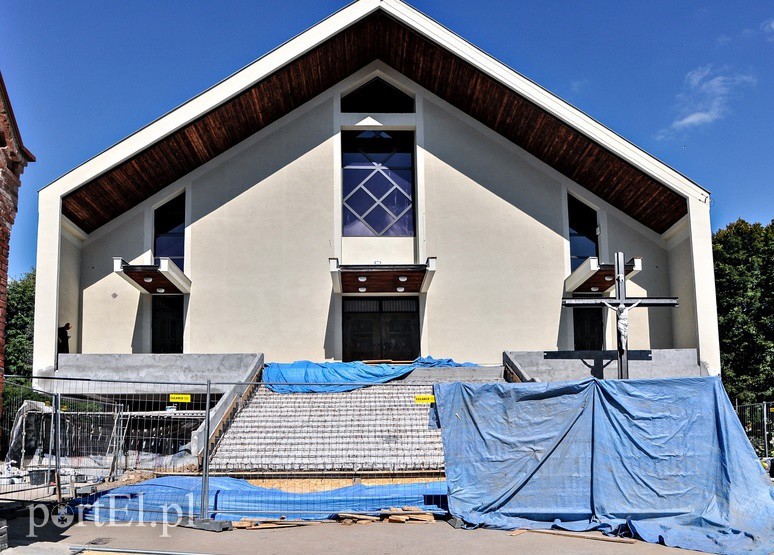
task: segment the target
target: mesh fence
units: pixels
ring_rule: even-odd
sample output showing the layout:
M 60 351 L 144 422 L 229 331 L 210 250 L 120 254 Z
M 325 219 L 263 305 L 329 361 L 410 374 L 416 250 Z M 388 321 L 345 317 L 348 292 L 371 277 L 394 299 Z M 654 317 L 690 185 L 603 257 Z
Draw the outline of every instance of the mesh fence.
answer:
M 755 404 L 740 405 L 736 407 L 736 411 L 750 441 L 759 457 L 764 458 L 774 456 L 774 403 L 759 403 Z
M 154 521 L 181 516 L 223 519 L 322 519 L 341 512 L 372 514 L 389 508 L 444 513 L 446 502 L 441 434 L 435 422 L 431 383 L 400 381 L 337 393 L 275 393 L 269 383 L 182 383 L 46 379 L 37 379 L 35 383 L 6 380 L 2 426 L 4 467 L 0 481 L 0 498 L 23 500 L 50 500 L 88 496 L 94 520 L 121 518 Z

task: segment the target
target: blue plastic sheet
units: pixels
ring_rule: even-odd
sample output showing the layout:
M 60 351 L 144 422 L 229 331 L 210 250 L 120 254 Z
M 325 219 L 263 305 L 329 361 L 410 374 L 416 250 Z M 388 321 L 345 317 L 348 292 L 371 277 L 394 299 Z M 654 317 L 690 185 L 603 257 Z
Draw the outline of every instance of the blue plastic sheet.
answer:
M 470 525 L 502 529 L 555 527 L 572 530 L 599 530 L 612 534 L 629 533 L 646 541 L 714 553 L 769 553 L 774 550 L 774 491 L 757 458 L 718 377 L 651 380 L 590 380 L 555 383 L 493 384 L 440 383 L 434 386 L 444 448 L 450 512 Z
M 419 357 L 412 362 L 412 367 L 474 367 L 479 366 L 475 363 L 469 362 L 457 362 L 450 358 L 444 358 L 436 359 L 431 356 Z
M 270 363 L 265 366 L 262 379 L 270 390 L 280 393 L 339 392 L 349 391 L 375 384 L 382 383 L 405 376 L 418 367 L 437 367 L 476 366 L 471 363 L 457 363 L 451 359 L 435 359 L 431 357 L 416 358 L 410 365 L 391 365 L 387 364 L 369 365 L 362 362 L 335 362 L 317 363 L 309 361 L 298 361 L 291 363 Z
M 219 520 L 239 520 L 243 518 L 278 519 L 283 515 L 289 519 L 318 520 L 331 518 L 340 512 L 352 512 L 376 514 L 381 510 L 396 506 L 417 506 L 426 511 L 441 514 L 446 514 L 446 483 L 442 481 L 372 486 L 358 485 L 320 492 L 294 493 L 255 486 L 244 480 L 225 477 L 211 477 L 209 484 L 209 517 Z M 91 499 L 84 513 L 84 519 L 99 522 L 176 522 L 179 517 L 200 516 L 201 481 L 199 477 L 178 477 L 159 478 L 133 485 L 119 487 Z

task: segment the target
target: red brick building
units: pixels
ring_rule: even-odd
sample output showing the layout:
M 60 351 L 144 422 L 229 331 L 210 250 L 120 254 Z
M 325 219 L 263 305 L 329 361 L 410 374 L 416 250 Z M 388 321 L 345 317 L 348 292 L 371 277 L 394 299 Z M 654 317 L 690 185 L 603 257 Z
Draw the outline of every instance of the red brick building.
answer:
M 35 157 L 24 147 L 13 112 L 3 78 L 0 72 L 0 391 L 2 391 L 2 378 L 5 367 L 5 334 L 9 246 L 11 229 L 17 212 L 20 177 L 27 164 L 35 161 Z

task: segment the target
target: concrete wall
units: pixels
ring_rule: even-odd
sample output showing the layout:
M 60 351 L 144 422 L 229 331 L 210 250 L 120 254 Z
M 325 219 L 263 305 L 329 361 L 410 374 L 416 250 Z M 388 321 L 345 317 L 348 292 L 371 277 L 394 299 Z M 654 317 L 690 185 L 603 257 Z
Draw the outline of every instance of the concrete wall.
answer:
M 192 284 L 188 313 L 188 351 L 193 352 L 235 352 L 263 350 L 272 361 L 290 361 L 303 358 L 321 360 L 333 356 L 332 298 L 328 259 L 333 253 L 333 174 L 332 103 L 325 103 L 304 116 L 280 128 L 235 156 L 222 156 L 191 184 L 190 276 Z
M 220 382 L 212 385 L 212 392 L 224 393 L 232 383 L 254 380 L 263 365 L 263 355 L 251 353 L 233 354 L 134 354 L 130 355 L 82 354 L 60 355 L 58 371 L 39 373 L 36 386 L 46 391 L 78 394 L 111 393 L 115 394 L 146 393 L 169 390 L 169 385 L 177 384 L 186 388 L 180 392 L 189 393 L 206 391 L 205 382 L 209 380 Z M 78 378 L 93 380 L 89 383 L 73 380 Z M 143 384 L 134 382 L 161 382 Z M 46 380 L 46 376 L 57 379 Z
M 186 273 L 193 283 L 186 310 L 184 351 L 190 353 L 265 352 L 268 360 L 329 359 L 340 355 L 340 300 L 332 292 L 328 258 L 343 252 L 342 262 L 412 262 L 412 239 L 373 246 L 373 239 L 341 246 L 339 211 L 341 206 L 336 180 L 340 174 L 334 101 L 323 99 L 238 145 L 88 237 L 81 252 L 80 279 L 82 293 L 81 344 L 83 353 L 141 353 L 150 351 L 150 297 L 112 273 L 112 258 L 118 255 L 133 263 L 149 263 L 153 208 L 185 189 L 187 197 Z M 422 164 L 418 165 L 418 205 L 425 209 L 417 218 L 425 234 L 421 239 L 425 255 L 436 257 L 438 268 L 428 294 L 421 299 L 423 353 L 486 363 L 499 362 L 504 345 L 521 350 L 551 350 L 571 348 L 570 312 L 560 306 L 569 265 L 564 206 L 569 181 L 544 164 L 436 100 L 424 101 L 421 123 Z M 645 269 L 634 280 L 629 294 L 668 295 L 681 281 L 670 274 L 666 242 L 650 231 L 645 233 L 610 207 L 605 207 L 603 247 L 609 257 L 616 250 L 643 257 Z M 682 347 L 697 346 L 673 329 L 671 308 L 632 310 L 630 342 L 633 349 L 670 348 L 679 335 Z M 75 253 L 63 240 L 60 315 L 73 314 L 71 285 Z M 608 346 L 614 345 L 613 319 L 609 319 Z
M 430 103 L 425 104 L 426 229 L 427 253 L 438 258 L 438 269 L 427 297 L 426 312 L 429 353 L 489 363 L 498 361 L 502 345 L 522 345 L 526 348 L 553 349 L 557 347 L 565 264 L 561 185 L 508 149 Z
M 644 269 L 627 282 L 627 295 L 647 297 L 670 296 L 669 263 L 668 251 L 612 214 L 607 215 L 607 234 L 608 252 L 601 254 L 606 257 L 603 261 L 614 262 L 614 252 L 623 251 L 628 259 L 634 256 L 642 256 Z M 634 349 L 663 349 L 672 347 L 672 308 L 635 308 L 629 312 L 630 333 L 629 348 Z M 607 328 L 608 347 L 614 347 L 616 343 L 615 319 L 610 313 Z
M 685 348 L 696 347 L 698 343 L 698 329 L 696 319 L 696 303 L 693 279 L 693 268 L 691 258 L 690 238 L 686 238 L 669 251 L 669 272 L 671 295 L 679 297 L 680 306 L 673 311 L 673 345 L 677 348 Z
M 81 331 L 81 350 L 85 353 L 118 353 L 149 352 L 149 296 L 141 296 L 139 291 L 119 276 L 113 273 L 112 258 L 120 255 L 130 263 L 145 263 L 145 234 L 144 217 L 141 213 L 133 216 L 109 232 L 84 245 L 81 255 L 82 318 Z M 60 304 L 65 296 L 60 295 Z
M 71 325 L 69 347 L 71 352 L 80 352 L 80 344 L 81 270 L 81 248 L 68 237 L 64 232 L 61 239 L 59 283 L 58 325 L 62 326 L 69 322 Z
M 516 376 L 519 381 L 535 381 L 552 382 L 585 379 L 591 377 L 602 379 L 616 379 L 618 375 L 616 351 L 595 352 L 591 351 L 555 352 L 525 351 L 509 351 L 503 353 L 503 363 L 506 369 L 505 375 L 509 378 Z M 706 374 L 698 363 L 697 353 L 696 349 L 670 349 L 666 350 L 630 350 L 629 373 L 630 379 L 642 379 L 676 377 L 696 377 Z

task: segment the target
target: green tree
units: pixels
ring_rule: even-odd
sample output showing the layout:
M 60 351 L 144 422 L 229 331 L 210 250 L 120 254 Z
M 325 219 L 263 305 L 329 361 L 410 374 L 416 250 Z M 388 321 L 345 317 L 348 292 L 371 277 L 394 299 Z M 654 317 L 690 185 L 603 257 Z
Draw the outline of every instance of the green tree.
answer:
M 767 227 L 759 223 L 751 224 L 741 219 L 714 233 L 713 241 L 723 379 L 730 397 L 744 403 L 774 400 L 774 285 L 774 220 Z
M 32 364 L 33 342 L 35 292 L 35 268 L 18 279 L 10 279 L 8 285 L 7 308 L 7 317 L 5 335 L 6 342 L 5 351 L 5 373 L 32 376 Z

